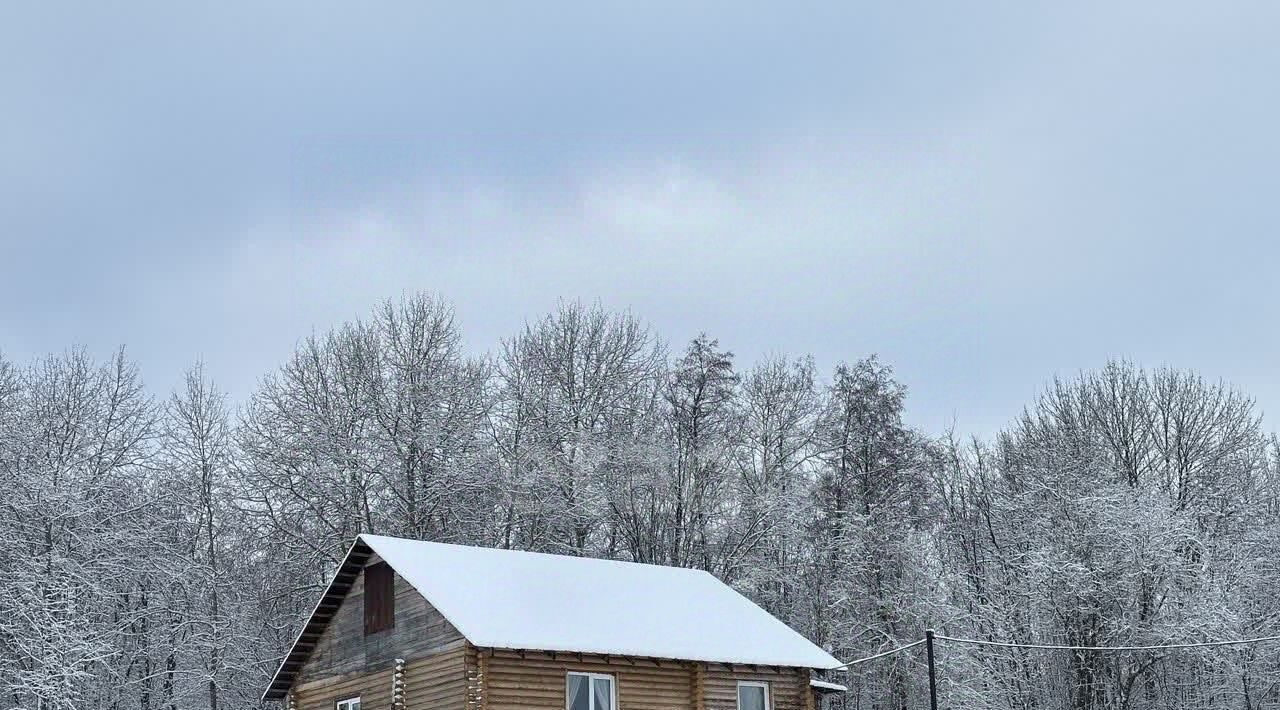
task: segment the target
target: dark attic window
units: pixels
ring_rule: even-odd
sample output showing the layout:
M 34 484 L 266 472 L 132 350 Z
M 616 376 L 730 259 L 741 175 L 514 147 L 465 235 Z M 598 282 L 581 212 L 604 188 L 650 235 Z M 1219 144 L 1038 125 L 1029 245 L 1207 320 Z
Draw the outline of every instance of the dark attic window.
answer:
M 382 561 L 365 567 L 364 576 L 364 628 L 367 635 L 393 628 L 394 624 L 394 574 L 390 566 Z

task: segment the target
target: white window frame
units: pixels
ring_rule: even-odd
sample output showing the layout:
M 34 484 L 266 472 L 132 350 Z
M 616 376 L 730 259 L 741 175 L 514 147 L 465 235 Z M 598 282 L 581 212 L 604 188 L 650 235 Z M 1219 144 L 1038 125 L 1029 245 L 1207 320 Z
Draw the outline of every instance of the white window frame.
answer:
M 756 687 L 762 689 L 764 700 L 764 710 L 772 710 L 771 703 L 771 697 L 769 683 L 762 681 L 740 681 L 737 682 L 737 692 L 735 698 L 735 703 L 738 710 L 742 710 L 741 705 L 741 687 Z
M 584 677 L 587 681 L 588 699 L 588 710 L 596 710 L 594 690 L 592 686 L 594 679 L 609 679 L 611 695 L 610 700 L 612 710 L 618 710 L 617 697 L 617 684 L 616 677 L 611 674 L 607 674 L 573 671 L 567 671 L 565 683 L 565 709 L 569 710 L 572 699 L 569 694 L 569 677 L 574 676 Z
M 334 701 L 334 710 L 350 710 L 353 705 L 362 706 L 361 700 L 361 696 L 353 696 Z

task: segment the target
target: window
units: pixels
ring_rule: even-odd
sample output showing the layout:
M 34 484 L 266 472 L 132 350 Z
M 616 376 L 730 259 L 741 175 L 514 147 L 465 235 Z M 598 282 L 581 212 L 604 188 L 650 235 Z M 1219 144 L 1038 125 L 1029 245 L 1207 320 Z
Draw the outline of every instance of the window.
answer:
M 366 635 L 383 631 L 394 627 L 394 572 L 384 561 L 367 566 L 364 572 L 364 629 Z M 360 710 L 356 708 L 337 708 L 337 710 Z
M 769 697 L 769 687 L 767 683 L 763 682 L 739 681 L 738 686 L 738 710 L 770 710 Z
M 614 710 L 616 703 L 616 694 L 614 677 L 610 675 L 569 672 L 566 681 L 566 710 Z
M 335 710 L 360 710 L 361 706 L 361 698 L 358 696 L 356 697 L 339 700 L 335 702 Z

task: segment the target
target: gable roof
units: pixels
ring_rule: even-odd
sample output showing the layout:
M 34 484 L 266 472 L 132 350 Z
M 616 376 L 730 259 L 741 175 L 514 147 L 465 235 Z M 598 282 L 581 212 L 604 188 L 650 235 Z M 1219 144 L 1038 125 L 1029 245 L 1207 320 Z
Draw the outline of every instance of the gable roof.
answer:
M 282 698 L 311 649 L 303 640 L 317 638 L 327 620 L 315 617 L 330 606 L 334 595 L 344 595 L 370 553 L 376 553 L 476 647 L 586 653 L 753 665 L 830 668 L 841 662 L 705 571 L 616 561 L 444 544 L 372 535 L 360 535 L 334 581 L 346 580 L 340 591 L 332 583 L 263 698 Z M 347 569 L 354 556 L 359 559 L 354 570 Z

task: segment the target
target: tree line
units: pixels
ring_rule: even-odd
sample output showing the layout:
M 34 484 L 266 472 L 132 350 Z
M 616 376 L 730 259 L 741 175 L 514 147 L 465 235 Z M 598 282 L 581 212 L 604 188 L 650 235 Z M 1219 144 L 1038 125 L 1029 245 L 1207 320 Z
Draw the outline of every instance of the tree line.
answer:
M 452 307 L 437 296 L 419 295 L 384 302 L 365 318 L 309 338 L 236 409 L 197 363 L 169 396 L 153 396 L 123 349 L 103 362 L 76 348 L 22 365 L 0 360 L 0 704 L 14 709 L 182 710 L 257 707 L 260 692 L 351 540 L 360 532 L 701 568 L 719 576 L 841 658 L 853 659 L 918 639 L 927 627 L 974 639 L 1093 646 L 1227 639 L 1280 633 L 1280 448 L 1247 395 L 1190 372 L 1118 362 L 1050 385 L 991 441 L 912 429 L 902 421 L 908 390 L 874 355 L 819 373 L 811 358 L 776 356 L 742 367 L 728 349 L 706 334 L 673 349 L 633 315 L 568 301 L 484 354 L 466 353 Z M 1280 705 L 1280 643 L 1219 649 L 1101 653 L 948 645 L 940 649 L 941 693 L 945 707 L 1033 710 L 1272 708 Z M 923 658 L 906 653 L 829 676 L 851 687 L 832 707 L 858 710 L 925 707 Z

